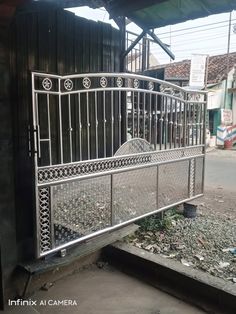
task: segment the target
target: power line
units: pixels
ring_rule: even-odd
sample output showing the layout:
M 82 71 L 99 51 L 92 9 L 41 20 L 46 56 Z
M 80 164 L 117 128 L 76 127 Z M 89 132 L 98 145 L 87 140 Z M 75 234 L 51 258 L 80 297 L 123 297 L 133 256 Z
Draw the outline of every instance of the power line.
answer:
M 199 42 L 206 41 L 211 41 L 216 39 L 225 38 L 225 35 L 221 35 L 223 36 L 219 36 L 213 37 L 209 36 L 199 39 L 200 38 L 195 38 L 190 41 L 188 40 L 173 42 L 172 45 L 172 50 L 175 47 L 183 46 L 188 43 L 188 44 L 191 43 L 189 44 L 195 43 L 195 44 Z M 154 44 L 152 48 L 151 46 L 151 50 L 159 50 L 160 48 L 155 45 L 154 47 Z
M 191 34 L 205 31 L 215 29 L 213 30 L 220 28 L 228 27 L 228 25 L 221 25 L 223 26 L 218 26 L 210 28 L 199 30 L 191 32 L 184 33 L 171 36 L 173 37 L 171 38 L 175 37 L 178 37 L 183 35 L 187 35 Z M 169 37 L 169 36 L 165 37 L 162 37 L 160 38 L 161 40 L 166 39 L 170 38 Z M 158 35 L 157 35 L 158 37 L 160 36 Z
M 222 21 L 211 23 L 206 24 L 192 27 L 185 28 L 177 30 L 175 30 L 171 31 L 171 34 L 175 32 L 178 32 L 186 30 L 194 29 L 207 26 L 219 24 L 224 23 L 228 23 L 228 20 L 224 20 L 226 21 Z M 169 32 L 159 33 L 158 36 L 168 34 L 170 34 L 170 30 Z M 235 21 L 236 19 L 232 19 L 232 21 Z

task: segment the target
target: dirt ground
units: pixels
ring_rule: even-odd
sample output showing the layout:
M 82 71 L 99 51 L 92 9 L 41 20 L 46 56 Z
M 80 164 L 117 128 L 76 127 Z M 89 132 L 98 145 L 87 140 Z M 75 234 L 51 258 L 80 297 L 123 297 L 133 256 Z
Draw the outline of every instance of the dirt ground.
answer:
M 170 258 L 178 261 L 187 267 L 192 267 L 196 269 L 202 270 L 214 276 L 219 277 L 236 286 L 236 255 L 235 251 L 236 245 L 236 151 L 228 151 L 214 150 L 207 153 L 206 159 L 205 188 L 204 196 L 194 201 L 198 206 L 197 217 L 193 219 L 185 218 L 175 209 L 170 210 L 165 212 L 164 219 L 159 223 L 154 216 L 141 223 L 141 227 L 129 241 L 135 246 L 155 254 L 159 254 L 165 258 Z

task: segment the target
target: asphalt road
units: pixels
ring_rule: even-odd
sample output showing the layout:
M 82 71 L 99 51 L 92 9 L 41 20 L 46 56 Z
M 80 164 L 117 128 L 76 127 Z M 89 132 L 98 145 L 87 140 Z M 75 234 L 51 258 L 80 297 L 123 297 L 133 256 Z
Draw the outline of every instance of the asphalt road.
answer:
M 206 189 L 221 188 L 226 191 L 231 191 L 236 193 L 236 150 L 229 151 L 225 150 L 215 150 L 208 153 L 206 159 L 206 166 L 205 185 Z

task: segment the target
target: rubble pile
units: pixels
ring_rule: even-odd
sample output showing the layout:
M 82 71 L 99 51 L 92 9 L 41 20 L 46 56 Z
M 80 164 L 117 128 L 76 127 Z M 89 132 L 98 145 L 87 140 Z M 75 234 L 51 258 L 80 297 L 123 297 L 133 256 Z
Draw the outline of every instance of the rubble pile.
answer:
M 191 267 L 202 270 L 230 282 L 236 283 L 236 227 L 235 222 L 226 216 L 218 215 L 212 212 L 198 211 L 197 217 L 193 219 L 185 218 L 172 209 L 166 212 L 164 218 L 161 220 L 156 216 L 149 217 L 140 223 L 140 228 L 133 236 L 127 239 L 135 246 L 141 248 L 155 254 L 159 254 L 163 257 L 177 260 L 187 267 Z

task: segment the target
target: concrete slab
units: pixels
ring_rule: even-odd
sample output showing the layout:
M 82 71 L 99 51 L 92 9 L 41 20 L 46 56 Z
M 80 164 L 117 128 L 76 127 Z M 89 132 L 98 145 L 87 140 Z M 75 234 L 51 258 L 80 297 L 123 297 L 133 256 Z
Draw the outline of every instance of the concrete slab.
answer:
M 106 267 L 102 269 L 98 269 L 95 265 L 89 268 L 60 280 L 55 283 L 54 286 L 47 291 L 38 291 L 31 299 L 37 301 L 37 306 L 33 306 L 31 313 L 54 314 L 52 313 L 89 314 L 180 314 L 202 314 L 204 312 L 153 287 L 121 272 L 110 267 Z M 67 300 L 76 301 L 77 305 L 66 306 L 48 305 L 49 300 L 58 301 Z M 15 308 L 10 308 L 6 309 L 6 313 L 17 314 L 22 313 L 22 307 Z M 39 305 L 41 300 L 46 300 L 46 306 Z M 29 307 L 25 307 L 24 313 L 29 313 Z

